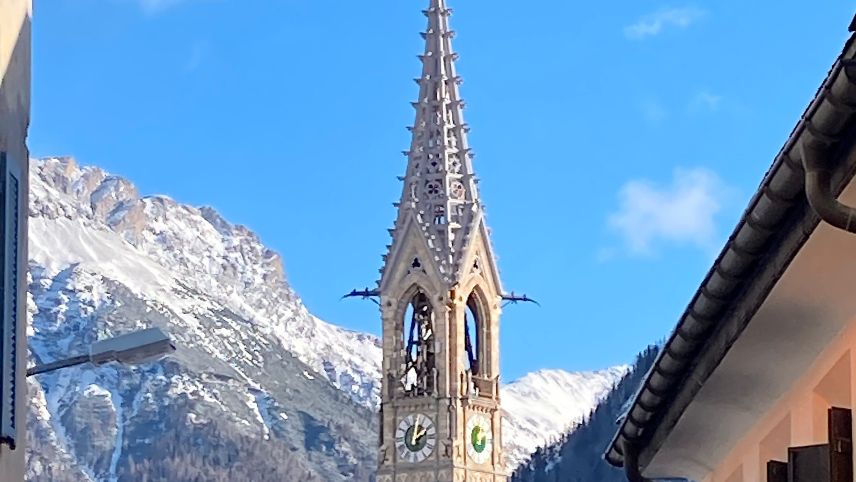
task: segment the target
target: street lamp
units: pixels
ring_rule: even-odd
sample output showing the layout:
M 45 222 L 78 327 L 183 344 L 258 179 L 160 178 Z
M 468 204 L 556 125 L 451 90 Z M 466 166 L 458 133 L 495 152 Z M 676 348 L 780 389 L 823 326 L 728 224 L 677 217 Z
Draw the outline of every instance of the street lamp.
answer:
M 95 342 L 91 346 L 88 354 L 73 357 L 42 365 L 38 365 L 28 369 L 26 375 L 30 376 L 86 363 L 91 363 L 97 366 L 114 361 L 124 364 L 131 365 L 154 361 L 174 351 L 175 347 L 168 335 L 158 328 L 154 327 Z

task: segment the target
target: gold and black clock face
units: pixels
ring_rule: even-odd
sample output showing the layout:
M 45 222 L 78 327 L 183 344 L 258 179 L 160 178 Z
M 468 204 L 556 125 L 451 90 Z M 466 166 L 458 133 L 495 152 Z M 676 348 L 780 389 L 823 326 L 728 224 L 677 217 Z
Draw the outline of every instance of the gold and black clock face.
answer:
M 436 429 L 432 420 L 427 416 L 418 413 L 409 415 L 401 420 L 397 428 L 395 439 L 397 452 L 400 459 L 412 463 L 418 463 L 428 458 L 433 452 L 436 442 Z
M 482 464 L 488 461 L 492 450 L 492 431 L 490 419 L 484 415 L 480 414 L 472 414 L 468 419 L 466 427 L 466 446 L 469 457 L 478 464 Z

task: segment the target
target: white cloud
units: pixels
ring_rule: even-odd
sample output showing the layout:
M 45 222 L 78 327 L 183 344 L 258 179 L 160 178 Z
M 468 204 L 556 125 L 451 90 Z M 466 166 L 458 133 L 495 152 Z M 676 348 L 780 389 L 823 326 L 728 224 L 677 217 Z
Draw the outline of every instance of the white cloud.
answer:
M 658 186 L 646 180 L 633 180 L 626 183 L 619 192 L 620 205 L 618 211 L 609 216 L 608 225 L 621 235 L 631 255 L 650 255 L 657 242 L 688 244 L 707 250 L 714 248 L 716 227 L 714 218 L 721 209 L 728 190 L 715 173 L 703 168 L 675 170 L 671 186 Z
M 723 98 L 722 96 L 713 94 L 708 91 L 704 90 L 697 93 L 690 102 L 690 110 L 696 112 L 703 109 L 711 111 L 717 111 L 720 107 Z
M 681 8 L 676 8 L 662 9 L 656 12 L 643 16 L 633 24 L 625 27 L 624 32 L 627 37 L 633 39 L 642 39 L 646 37 L 658 35 L 664 28 L 669 27 L 687 28 L 693 23 L 706 15 L 706 11 L 693 7 L 685 7 Z

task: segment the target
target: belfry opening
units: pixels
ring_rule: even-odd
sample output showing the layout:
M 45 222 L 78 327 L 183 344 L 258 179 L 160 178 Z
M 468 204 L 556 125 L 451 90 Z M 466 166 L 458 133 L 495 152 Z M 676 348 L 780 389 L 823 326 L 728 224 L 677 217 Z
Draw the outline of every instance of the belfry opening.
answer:
M 435 342 L 434 313 L 429 299 L 423 290 L 417 289 L 408 304 L 402 319 L 402 340 L 404 351 L 401 382 L 405 396 L 422 396 L 434 393 L 435 363 Z
M 476 376 L 480 374 L 480 360 L 481 356 L 483 321 L 480 317 L 478 303 L 474 293 L 469 295 L 466 303 L 464 328 L 465 348 L 467 355 L 467 365 L 471 375 Z

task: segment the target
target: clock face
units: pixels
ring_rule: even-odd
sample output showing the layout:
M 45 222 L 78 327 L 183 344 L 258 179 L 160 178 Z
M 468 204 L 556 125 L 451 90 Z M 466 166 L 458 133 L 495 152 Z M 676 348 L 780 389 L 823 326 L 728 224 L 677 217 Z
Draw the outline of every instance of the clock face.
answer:
M 422 461 L 429 457 L 433 452 L 436 442 L 436 429 L 432 420 L 427 416 L 418 413 L 409 415 L 401 420 L 397 428 L 395 439 L 398 456 L 401 460 L 413 463 L 417 463 Z
M 466 445 L 468 454 L 476 463 L 481 464 L 487 462 L 492 451 L 492 432 L 490 420 L 485 416 L 481 414 L 474 414 L 469 417 L 466 428 L 467 445 Z

